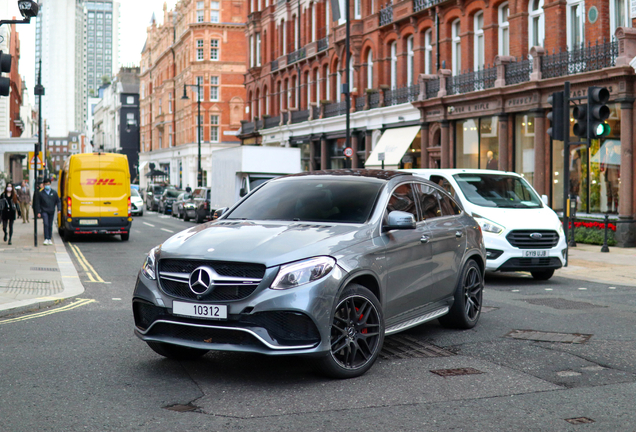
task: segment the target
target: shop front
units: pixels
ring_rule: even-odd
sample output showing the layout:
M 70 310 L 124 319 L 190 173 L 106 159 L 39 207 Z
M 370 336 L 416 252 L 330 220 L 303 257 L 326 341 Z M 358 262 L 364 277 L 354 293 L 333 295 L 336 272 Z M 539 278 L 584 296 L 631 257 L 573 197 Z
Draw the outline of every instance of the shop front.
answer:
M 384 131 L 380 139 L 370 155 L 364 166 L 371 169 L 403 169 L 418 168 L 422 166 L 421 137 L 422 131 L 421 126 L 414 126 L 389 128 Z

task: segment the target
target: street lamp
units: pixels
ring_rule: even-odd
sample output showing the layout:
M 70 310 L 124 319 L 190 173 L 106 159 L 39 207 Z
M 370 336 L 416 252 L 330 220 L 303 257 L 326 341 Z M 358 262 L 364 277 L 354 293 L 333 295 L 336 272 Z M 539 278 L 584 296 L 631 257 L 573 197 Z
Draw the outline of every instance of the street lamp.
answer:
M 197 106 L 198 110 L 197 123 L 198 147 L 198 160 L 197 183 L 198 187 L 202 187 L 202 178 L 201 155 L 201 92 L 201 87 L 198 83 L 196 84 L 184 84 L 184 93 L 181 99 L 184 100 L 189 100 L 186 89 L 187 87 L 191 87 L 196 88 L 197 92 Z

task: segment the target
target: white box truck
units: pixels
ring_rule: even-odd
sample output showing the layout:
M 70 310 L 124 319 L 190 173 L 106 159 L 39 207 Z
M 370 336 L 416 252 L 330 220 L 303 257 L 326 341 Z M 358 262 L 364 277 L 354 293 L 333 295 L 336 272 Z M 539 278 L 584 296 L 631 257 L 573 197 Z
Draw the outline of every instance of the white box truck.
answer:
M 299 148 L 256 146 L 241 146 L 213 151 L 211 157 L 211 190 L 210 203 L 211 215 L 218 209 L 232 206 L 245 195 L 249 193 L 255 188 L 268 180 L 282 175 L 293 174 L 301 172 L 301 154 Z

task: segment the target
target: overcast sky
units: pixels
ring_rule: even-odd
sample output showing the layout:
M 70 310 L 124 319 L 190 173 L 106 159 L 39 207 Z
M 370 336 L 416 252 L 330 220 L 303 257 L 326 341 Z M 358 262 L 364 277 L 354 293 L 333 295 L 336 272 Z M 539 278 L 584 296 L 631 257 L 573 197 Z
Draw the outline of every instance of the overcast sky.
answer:
M 158 24 L 163 23 L 163 4 L 167 2 L 168 10 L 173 9 L 178 0 L 120 0 L 121 7 L 120 26 L 120 65 L 139 65 L 141 54 L 146 38 L 146 31 L 154 11 Z M 35 20 L 32 20 L 30 25 L 22 24 L 16 26 L 21 42 L 21 57 L 19 67 L 20 74 L 26 78 L 26 84 L 31 94 L 31 101 L 34 102 L 32 90 L 35 84 Z M 10 17 L 0 17 L 4 19 L 15 16 L 20 17 L 16 0 L 0 0 L 0 2 L 9 2 L 10 10 Z

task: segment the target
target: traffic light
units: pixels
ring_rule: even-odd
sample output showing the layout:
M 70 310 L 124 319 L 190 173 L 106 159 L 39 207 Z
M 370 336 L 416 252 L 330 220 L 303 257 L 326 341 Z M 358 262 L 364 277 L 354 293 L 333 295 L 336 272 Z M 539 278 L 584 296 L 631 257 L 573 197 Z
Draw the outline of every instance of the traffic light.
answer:
M 548 113 L 547 117 L 550 122 L 550 127 L 547 132 L 550 137 L 554 140 L 563 141 L 565 132 L 564 115 L 563 109 L 564 107 L 564 91 L 552 93 L 548 98 L 548 103 L 552 106 L 552 110 Z
M 587 132 L 587 120 L 588 106 L 584 104 L 576 105 L 573 110 L 573 116 L 576 122 L 573 127 L 573 131 L 574 135 L 584 139 L 588 139 Z
M 11 69 L 12 60 L 12 56 L 8 54 L 4 54 L 1 50 L 0 53 L 0 73 L 10 73 Z M 9 96 L 10 92 L 10 78 L 0 76 L 0 96 Z
M 588 87 L 588 96 L 590 135 L 590 139 L 598 139 L 609 135 L 610 131 L 610 127 L 606 122 L 610 115 L 610 110 L 606 103 L 608 102 L 610 95 L 607 88 L 599 87 Z

